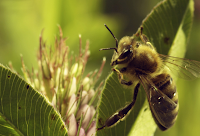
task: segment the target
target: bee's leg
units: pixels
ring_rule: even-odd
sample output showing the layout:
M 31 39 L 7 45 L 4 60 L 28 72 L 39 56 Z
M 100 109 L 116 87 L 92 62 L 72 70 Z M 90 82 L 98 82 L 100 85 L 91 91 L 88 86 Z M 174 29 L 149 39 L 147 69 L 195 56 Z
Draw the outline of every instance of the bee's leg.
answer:
M 140 83 L 139 83 L 135 86 L 133 98 L 133 102 L 135 103 L 137 96 L 140 85 Z
M 131 103 L 130 104 L 126 106 L 122 109 L 116 113 L 114 114 L 106 120 L 105 124 L 100 128 L 97 128 L 97 132 L 98 131 L 105 128 L 106 127 L 110 127 L 114 125 L 120 121 L 123 120 L 126 115 L 130 112 L 134 105 L 137 97 L 138 92 L 140 85 L 140 83 L 138 83 L 135 88 L 134 91 L 133 99 Z
M 113 68 L 112 70 L 116 72 L 117 72 L 117 73 L 119 77 L 120 83 L 125 85 L 129 86 L 133 84 L 132 81 L 127 81 L 123 79 L 123 76 L 122 72 L 117 69 Z M 121 69 L 124 70 L 124 69 L 125 68 Z
M 116 124 L 121 118 L 119 115 L 119 113 L 116 113 L 114 114 L 106 120 L 105 124 L 103 124 L 105 125 L 100 128 L 97 128 L 97 132 L 98 131 L 105 128 L 106 127 L 110 127 Z
M 131 103 L 121 110 L 118 112 L 120 113 L 118 113 L 121 118 L 121 119 L 129 113 L 129 112 L 133 107 L 136 101 L 137 96 L 140 85 L 140 83 L 138 83 L 135 88 L 134 91 L 133 99 Z

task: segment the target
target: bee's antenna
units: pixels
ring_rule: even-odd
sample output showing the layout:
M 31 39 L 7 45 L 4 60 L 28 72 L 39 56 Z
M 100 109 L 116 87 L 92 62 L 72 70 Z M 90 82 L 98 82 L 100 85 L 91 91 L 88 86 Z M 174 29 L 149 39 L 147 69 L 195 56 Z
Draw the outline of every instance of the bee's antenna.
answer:
M 118 54 L 117 48 L 101 48 L 103 49 L 99 49 L 99 51 L 104 50 L 109 50 L 114 49 Z
M 118 40 L 114 35 L 111 30 L 110 30 L 106 24 L 104 24 L 105 26 L 109 31 L 114 38 L 116 42 L 116 48 L 118 48 Z

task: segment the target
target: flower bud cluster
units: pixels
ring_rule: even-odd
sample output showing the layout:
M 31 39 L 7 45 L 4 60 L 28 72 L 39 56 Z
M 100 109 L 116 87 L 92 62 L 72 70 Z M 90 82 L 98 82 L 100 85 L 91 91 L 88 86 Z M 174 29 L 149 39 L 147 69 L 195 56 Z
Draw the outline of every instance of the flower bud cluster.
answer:
M 39 70 L 37 71 L 33 69 L 30 73 L 26 68 L 22 58 L 22 68 L 25 78 L 35 89 L 39 91 L 46 96 L 46 97 L 54 107 L 61 115 L 65 123 L 68 130 L 68 135 L 71 136 L 77 135 L 81 136 L 85 136 L 95 135 L 96 127 L 95 119 L 96 117 L 96 108 L 98 99 L 102 84 L 102 81 L 96 89 L 94 87 L 97 81 L 101 74 L 104 65 L 106 60 L 104 58 L 100 69 L 90 73 L 85 76 L 83 75 L 87 62 L 88 58 L 90 54 L 89 49 L 89 42 L 86 42 L 86 46 L 84 51 L 82 51 L 82 43 L 81 36 L 79 36 L 79 56 L 75 57 L 69 53 L 69 47 L 65 43 L 66 38 L 64 38 L 60 27 L 60 34 L 59 38 L 56 38 L 55 41 L 54 48 L 45 45 L 43 41 L 42 36 L 40 36 L 40 45 L 38 53 L 38 60 Z

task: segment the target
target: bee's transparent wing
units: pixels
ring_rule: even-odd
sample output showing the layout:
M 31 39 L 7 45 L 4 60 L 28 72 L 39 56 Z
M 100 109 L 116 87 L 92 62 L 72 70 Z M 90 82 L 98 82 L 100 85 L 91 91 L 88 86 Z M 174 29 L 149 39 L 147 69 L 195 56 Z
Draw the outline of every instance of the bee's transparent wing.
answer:
M 147 95 L 148 100 L 151 111 L 155 121 L 158 126 L 161 130 L 165 130 L 169 128 L 173 125 L 177 115 L 178 111 L 178 104 L 176 103 L 165 94 L 157 88 L 156 87 L 151 81 L 147 79 L 143 76 L 139 76 L 140 81 L 142 84 L 144 88 Z M 173 114 L 174 113 L 176 114 Z
M 182 58 L 174 57 L 166 55 L 160 54 L 159 55 L 160 57 L 164 63 L 164 65 L 168 67 L 172 73 L 176 75 L 181 78 L 186 79 L 193 79 L 197 77 L 200 77 L 200 62 L 198 61 Z

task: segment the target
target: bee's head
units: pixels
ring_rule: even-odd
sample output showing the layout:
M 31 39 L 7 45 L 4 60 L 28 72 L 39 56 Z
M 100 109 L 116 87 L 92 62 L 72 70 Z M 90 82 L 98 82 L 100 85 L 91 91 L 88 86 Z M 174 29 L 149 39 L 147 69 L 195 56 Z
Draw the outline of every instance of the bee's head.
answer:
M 116 47 L 114 48 L 103 48 L 99 50 L 109 50 L 114 49 L 114 53 L 112 57 L 111 63 L 111 67 L 112 66 L 119 64 L 123 64 L 127 63 L 132 60 L 135 56 L 135 49 L 139 47 L 140 43 L 136 42 L 136 40 L 132 37 L 126 36 L 121 39 L 119 43 L 118 42 L 117 38 L 114 35 L 109 28 L 105 25 L 106 29 L 107 28 L 114 38 L 116 42 Z

